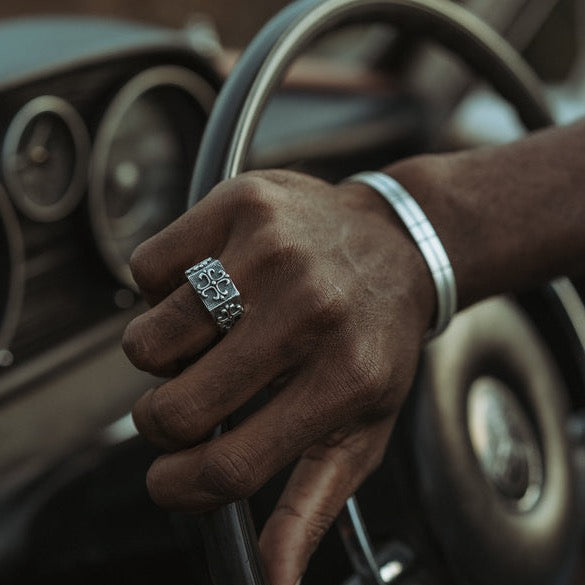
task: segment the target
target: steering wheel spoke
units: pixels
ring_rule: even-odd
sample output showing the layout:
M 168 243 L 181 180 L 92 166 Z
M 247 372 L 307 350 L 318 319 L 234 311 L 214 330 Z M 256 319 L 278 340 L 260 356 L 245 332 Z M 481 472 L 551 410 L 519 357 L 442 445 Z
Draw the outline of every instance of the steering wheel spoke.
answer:
M 338 518 L 337 525 L 346 550 L 356 574 L 355 579 L 362 585 L 389 585 L 399 582 L 410 569 L 415 560 L 414 553 L 404 544 L 396 542 L 386 545 L 377 553 L 371 542 L 366 524 L 362 515 L 356 495 L 347 500 L 344 510 Z

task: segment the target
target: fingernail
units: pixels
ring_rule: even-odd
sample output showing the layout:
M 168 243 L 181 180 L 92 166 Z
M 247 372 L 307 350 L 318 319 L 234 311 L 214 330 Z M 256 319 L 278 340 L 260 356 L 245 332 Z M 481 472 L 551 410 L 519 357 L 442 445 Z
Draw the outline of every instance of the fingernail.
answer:
M 302 576 L 296 581 L 295 585 L 301 585 L 301 581 L 303 576 Z

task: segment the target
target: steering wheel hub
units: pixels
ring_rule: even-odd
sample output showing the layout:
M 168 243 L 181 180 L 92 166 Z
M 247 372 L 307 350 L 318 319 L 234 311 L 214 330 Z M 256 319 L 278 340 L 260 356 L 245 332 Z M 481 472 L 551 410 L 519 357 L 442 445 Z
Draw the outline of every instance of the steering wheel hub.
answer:
M 467 414 L 468 430 L 473 450 L 484 476 L 506 503 L 521 511 L 527 511 L 533 508 L 538 500 L 543 484 L 543 470 L 542 457 L 534 429 L 527 413 L 513 391 L 500 379 L 490 376 L 481 376 L 474 381 L 470 388 L 467 404 Z

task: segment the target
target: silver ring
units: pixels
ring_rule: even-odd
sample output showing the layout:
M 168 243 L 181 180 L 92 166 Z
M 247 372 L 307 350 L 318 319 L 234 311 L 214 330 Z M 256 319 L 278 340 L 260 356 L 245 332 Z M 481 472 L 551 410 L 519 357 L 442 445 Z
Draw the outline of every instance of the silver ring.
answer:
M 219 328 L 224 333 L 230 330 L 238 319 L 243 315 L 244 309 L 241 303 L 240 294 L 220 261 L 210 257 L 198 263 L 185 271 L 185 275 Z

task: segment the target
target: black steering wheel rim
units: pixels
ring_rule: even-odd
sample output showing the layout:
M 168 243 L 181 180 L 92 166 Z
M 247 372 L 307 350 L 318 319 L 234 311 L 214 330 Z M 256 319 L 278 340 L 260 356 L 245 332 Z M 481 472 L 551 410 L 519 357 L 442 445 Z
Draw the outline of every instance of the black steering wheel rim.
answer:
M 528 130 L 535 130 L 554 123 L 536 78 L 514 49 L 478 19 L 457 5 L 429 0 L 299 0 L 283 10 L 262 29 L 244 53 L 219 94 L 202 141 L 190 189 L 189 208 L 201 199 L 220 181 L 236 176 L 243 170 L 248 149 L 261 113 L 270 96 L 299 52 L 321 35 L 350 21 L 385 21 L 405 31 L 424 36 L 457 53 L 470 68 L 490 82 L 500 94 L 512 104 Z M 257 541 L 247 502 L 235 502 L 201 518 L 207 554 L 216 560 L 210 567 L 211 579 L 219 585 L 259 585 L 265 583 L 257 548 Z

